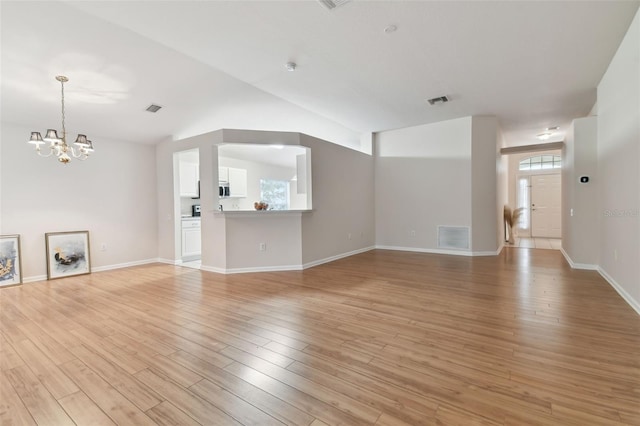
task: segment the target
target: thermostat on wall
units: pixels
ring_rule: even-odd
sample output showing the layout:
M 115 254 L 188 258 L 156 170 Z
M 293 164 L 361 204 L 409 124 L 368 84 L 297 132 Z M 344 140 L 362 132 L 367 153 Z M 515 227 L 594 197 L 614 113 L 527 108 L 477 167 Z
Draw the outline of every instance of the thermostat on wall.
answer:
M 587 176 L 581 176 L 579 179 L 580 183 L 588 183 L 589 181 L 589 177 Z

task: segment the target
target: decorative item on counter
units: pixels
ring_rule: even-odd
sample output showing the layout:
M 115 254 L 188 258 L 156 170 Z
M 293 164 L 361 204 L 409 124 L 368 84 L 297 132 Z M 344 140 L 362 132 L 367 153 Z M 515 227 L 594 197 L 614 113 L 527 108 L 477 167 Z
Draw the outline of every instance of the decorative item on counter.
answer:
M 261 201 L 259 202 L 255 202 L 254 205 L 255 210 L 268 210 L 268 204 Z

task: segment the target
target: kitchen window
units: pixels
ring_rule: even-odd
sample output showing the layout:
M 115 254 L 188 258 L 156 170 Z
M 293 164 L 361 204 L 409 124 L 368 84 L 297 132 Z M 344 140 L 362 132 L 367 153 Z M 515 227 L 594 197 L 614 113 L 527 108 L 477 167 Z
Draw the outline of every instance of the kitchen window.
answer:
M 261 200 L 269 205 L 269 210 L 289 210 L 289 181 L 284 180 L 260 179 L 260 194 Z

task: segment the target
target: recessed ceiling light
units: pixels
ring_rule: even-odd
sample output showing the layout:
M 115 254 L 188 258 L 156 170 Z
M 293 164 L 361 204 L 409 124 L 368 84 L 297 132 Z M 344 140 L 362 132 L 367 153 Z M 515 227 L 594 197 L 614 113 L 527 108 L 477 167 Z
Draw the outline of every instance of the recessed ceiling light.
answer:
M 384 28 L 384 32 L 388 34 L 389 33 L 395 32 L 397 30 L 397 26 L 395 25 L 388 25 L 388 26 Z
M 297 66 L 298 65 L 294 62 L 287 62 L 285 65 L 286 70 L 292 72 L 296 70 Z

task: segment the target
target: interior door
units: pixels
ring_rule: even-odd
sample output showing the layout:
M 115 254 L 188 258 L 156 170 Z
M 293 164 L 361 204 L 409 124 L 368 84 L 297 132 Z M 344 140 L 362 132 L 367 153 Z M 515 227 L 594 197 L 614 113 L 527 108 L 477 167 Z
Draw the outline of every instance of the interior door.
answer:
M 549 175 L 535 175 L 531 176 L 531 233 L 532 237 L 561 238 L 561 174 L 551 174 Z

